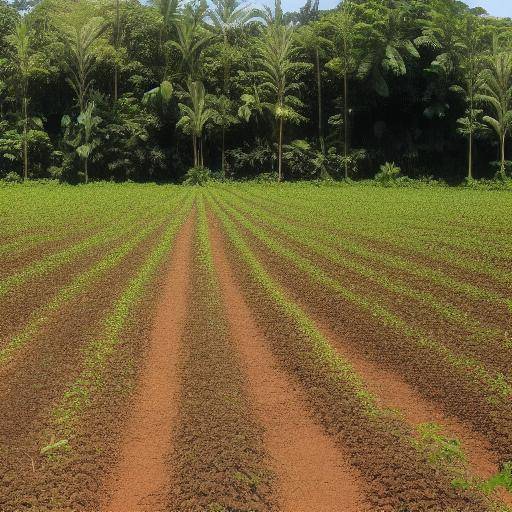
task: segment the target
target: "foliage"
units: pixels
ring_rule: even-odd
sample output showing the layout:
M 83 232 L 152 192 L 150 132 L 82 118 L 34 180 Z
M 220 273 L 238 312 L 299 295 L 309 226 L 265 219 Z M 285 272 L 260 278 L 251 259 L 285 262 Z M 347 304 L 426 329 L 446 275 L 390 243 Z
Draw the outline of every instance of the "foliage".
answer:
M 512 42 L 494 36 L 492 53 L 488 58 L 489 67 L 485 68 L 481 73 L 479 79 L 479 92 L 477 99 L 481 102 L 489 105 L 494 113 L 494 117 L 487 115 L 483 117 L 483 120 L 492 127 L 499 139 L 500 149 L 500 160 L 501 164 L 499 173 L 503 179 L 505 176 L 505 140 L 507 135 L 512 128 Z
M 60 176 L 63 181 L 77 181 L 80 172 L 85 179 L 85 162 L 69 144 L 79 132 L 77 118 L 94 100 L 101 122 L 91 140 L 101 141 L 89 154 L 95 179 L 180 180 L 187 168 L 208 159 L 208 166 L 221 169 L 221 175 L 244 178 L 265 171 L 278 171 L 278 178 L 309 179 L 329 175 L 335 178 L 369 178 L 373 169 L 386 161 L 395 161 L 406 175 L 430 174 L 456 184 L 464 178 L 491 177 L 498 159 L 500 180 L 505 177 L 510 156 L 510 74 L 512 25 L 509 20 L 485 16 L 483 11 L 452 0 L 413 1 L 345 0 L 332 10 L 320 11 L 318 2 L 308 0 L 298 13 L 284 13 L 280 2 L 261 12 L 238 0 L 192 1 L 165 0 L 116 2 L 43 0 L 36 2 L 17 2 L 18 9 L 0 1 L 0 86 L 0 169 L 30 178 Z M 72 130 L 61 129 L 58 120 L 66 116 L 74 120 Z M 301 151 L 306 163 L 301 170 L 294 162 Z M 311 149 L 296 147 L 296 140 L 307 141 Z M 37 151 L 47 135 L 44 152 Z
M 393 163 L 387 162 L 380 167 L 380 171 L 375 175 L 375 181 L 383 186 L 392 186 L 396 181 L 400 175 L 401 169 Z
M 207 168 L 199 166 L 195 166 L 188 170 L 184 177 L 183 184 L 188 185 L 198 185 L 202 186 L 212 180 L 213 176 L 211 171 Z
M 310 143 L 304 140 L 294 140 L 289 144 L 283 146 L 283 159 L 290 177 L 296 179 L 305 179 L 309 180 L 319 178 L 324 178 L 326 175 L 325 160 L 321 152 L 315 150 Z

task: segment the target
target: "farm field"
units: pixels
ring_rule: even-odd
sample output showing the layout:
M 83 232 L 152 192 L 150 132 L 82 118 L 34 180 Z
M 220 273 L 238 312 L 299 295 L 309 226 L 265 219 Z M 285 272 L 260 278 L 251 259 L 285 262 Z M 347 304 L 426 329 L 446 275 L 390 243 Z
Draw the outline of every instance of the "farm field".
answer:
M 505 192 L 438 188 L 281 184 L 219 184 L 197 187 L 164 185 L 0 186 L 0 511 L 172 512 L 506 512 L 512 509 L 512 196 Z

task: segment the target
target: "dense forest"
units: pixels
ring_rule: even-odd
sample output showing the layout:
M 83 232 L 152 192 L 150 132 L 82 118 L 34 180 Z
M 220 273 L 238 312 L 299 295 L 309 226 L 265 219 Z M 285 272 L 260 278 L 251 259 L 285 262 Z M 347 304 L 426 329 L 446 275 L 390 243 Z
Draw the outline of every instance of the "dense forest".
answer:
M 308 0 L 299 12 L 284 13 L 278 0 L 272 8 L 259 9 L 235 0 L 191 1 L 161 0 L 145 3 L 135 0 L 0 0 L 0 177 L 8 180 L 50 178 L 73 183 L 95 180 L 178 181 L 190 170 L 235 179 L 262 176 L 269 179 L 365 178 L 373 176 L 385 162 L 393 162 L 409 177 L 434 176 L 455 184 L 467 178 L 503 178 L 512 172 L 508 143 L 512 129 L 512 19 L 493 18 L 480 8 L 471 9 L 458 0 L 345 0 L 333 10 L 319 11 L 317 0 Z

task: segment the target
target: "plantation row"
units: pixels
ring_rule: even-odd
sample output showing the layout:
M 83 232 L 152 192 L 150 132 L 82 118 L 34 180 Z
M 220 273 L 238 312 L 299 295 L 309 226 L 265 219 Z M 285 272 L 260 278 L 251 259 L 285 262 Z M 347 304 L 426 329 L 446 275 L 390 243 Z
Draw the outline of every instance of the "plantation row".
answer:
M 492 511 L 511 506 L 512 395 L 509 284 L 510 263 L 506 195 L 477 192 L 418 191 L 332 187 L 251 185 L 203 188 L 97 186 L 81 206 L 73 189 L 49 189 L 39 197 L 31 188 L 14 189 L 28 208 L 17 213 L 8 208 L 0 255 L 0 486 L 0 511 L 44 510 L 301 511 Z

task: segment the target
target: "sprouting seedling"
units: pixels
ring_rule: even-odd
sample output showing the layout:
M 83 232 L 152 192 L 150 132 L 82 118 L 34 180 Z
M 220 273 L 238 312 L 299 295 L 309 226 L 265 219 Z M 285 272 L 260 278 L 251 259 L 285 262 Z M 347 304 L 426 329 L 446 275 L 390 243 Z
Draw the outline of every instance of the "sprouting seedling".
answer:
M 442 428 L 435 423 L 425 423 L 418 425 L 419 440 L 420 446 L 426 450 L 429 460 L 435 464 L 459 465 L 466 463 L 466 457 L 461 447 L 461 442 L 457 439 L 452 439 L 448 438 L 442 434 Z
M 63 439 L 56 442 L 53 435 L 50 443 L 42 448 L 40 452 L 41 455 L 45 455 L 49 457 L 54 455 L 59 452 L 66 451 L 70 449 L 69 443 L 67 439 Z

